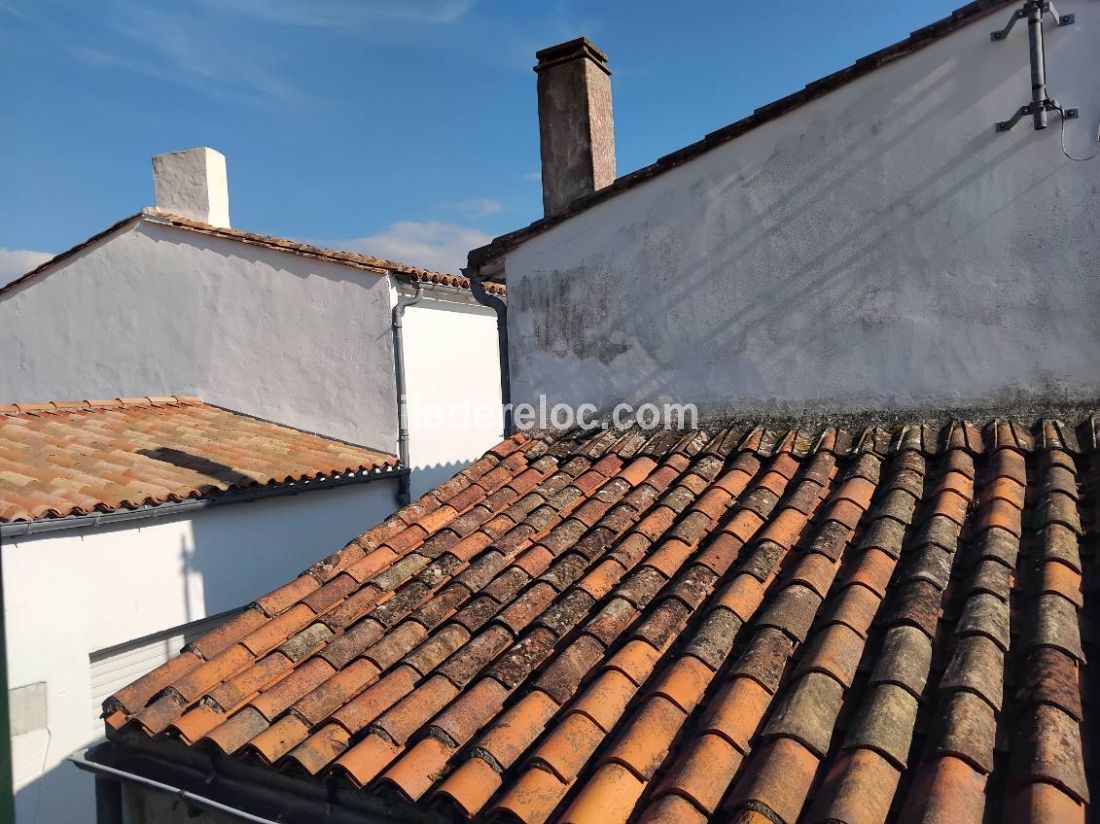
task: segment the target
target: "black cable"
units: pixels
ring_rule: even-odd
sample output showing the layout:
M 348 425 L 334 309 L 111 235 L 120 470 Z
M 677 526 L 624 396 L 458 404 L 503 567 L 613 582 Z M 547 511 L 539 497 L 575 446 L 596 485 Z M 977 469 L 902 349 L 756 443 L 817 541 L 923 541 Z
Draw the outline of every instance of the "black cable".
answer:
M 1097 157 L 1100 153 L 1099 148 L 1090 155 L 1086 157 L 1078 157 L 1070 154 L 1066 148 L 1065 137 L 1065 129 L 1066 117 L 1064 109 L 1060 106 L 1055 109 L 1059 112 L 1061 119 L 1061 148 L 1064 155 L 1069 159 L 1073 161 L 1082 162 L 1088 161 Z

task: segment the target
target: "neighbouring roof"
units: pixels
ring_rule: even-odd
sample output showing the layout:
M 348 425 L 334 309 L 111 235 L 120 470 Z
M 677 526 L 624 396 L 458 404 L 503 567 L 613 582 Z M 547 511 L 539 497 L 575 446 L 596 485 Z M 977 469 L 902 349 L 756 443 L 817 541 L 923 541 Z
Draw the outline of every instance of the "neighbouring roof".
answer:
M 330 249 L 285 238 L 215 226 L 148 207 L 137 214 L 126 217 L 99 233 L 45 262 L 15 280 L 0 288 L 0 295 L 48 271 L 57 264 L 99 241 L 138 221 L 169 226 L 197 233 L 310 258 L 338 263 L 383 275 L 390 274 L 412 283 L 423 283 L 460 289 L 470 289 L 469 278 L 434 271 L 354 252 Z M 501 295 L 506 293 L 502 284 L 488 283 L 484 286 L 490 293 Z
M 206 498 L 237 490 L 298 484 L 396 467 L 394 456 L 229 411 L 190 397 L 177 396 L 9 405 L 0 407 L 0 523 L 60 518 L 133 509 L 193 498 Z
M 532 237 L 584 211 L 656 176 L 681 165 L 760 126 L 792 111 L 882 67 L 928 46 L 957 30 L 993 12 L 1011 5 L 1017 0 L 975 0 L 947 16 L 911 33 L 908 38 L 858 59 L 850 66 L 806 85 L 803 89 L 758 108 L 750 115 L 706 135 L 703 139 L 660 158 L 653 163 L 616 179 L 612 184 L 576 201 L 564 212 L 537 220 L 527 226 L 493 239 L 489 244 L 472 250 L 468 255 L 469 266 L 484 277 L 501 277 L 503 272 L 488 265 Z
M 685 433 L 604 432 L 589 436 L 513 436 L 474 464 L 104 702 L 111 745 L 195 767 L 202 775 L 280 773 L 283 788 L 344 805 L 380 798 L 460 820 L 611 822 L 982 820 L 1082 821 L 1097 780 L 1096 720 L 1082 696 L 1095 695 L 1097 676 L 1086 664 L 1088 606 L 1095 597 L 1099 422 L 1094 416 L 1073 427 L 1048 419 L 1029 427 L 1013 421 L 784 431 L 760 427 Z

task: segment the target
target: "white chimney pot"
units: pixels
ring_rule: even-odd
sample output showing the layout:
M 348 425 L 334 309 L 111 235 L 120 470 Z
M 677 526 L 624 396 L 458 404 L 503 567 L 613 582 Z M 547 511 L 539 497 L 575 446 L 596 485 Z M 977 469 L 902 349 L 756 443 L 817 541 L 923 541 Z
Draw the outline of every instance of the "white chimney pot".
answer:
M 159 154 L 152 158 L 156 209 L 222 228 L 230 228 L 226 158 L 222 153 L 207 147 L 198 147 L 182 151 Z

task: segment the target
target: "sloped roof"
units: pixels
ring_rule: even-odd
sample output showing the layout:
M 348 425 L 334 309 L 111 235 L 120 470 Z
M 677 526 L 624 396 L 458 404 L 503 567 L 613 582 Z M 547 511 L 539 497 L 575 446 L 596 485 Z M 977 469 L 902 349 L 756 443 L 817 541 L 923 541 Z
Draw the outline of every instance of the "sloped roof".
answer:
M 205 775 L 234 763 L 284 775 L 283 785 L 339 803 L 382 796 L 459 820 L 614 822 L 982 820 L 1011 812 L 1022 820 L 1083 821 L 1099 762 L 1085 760 L 1082 697 L 1097 685 L 1086 659 L 1081 627 L 1091 598 L 1100 424 L 1094 416 L 1074 425 L 1007 421 L 785 431 L 762 426 L 682 433 L 605 432 L 581 436 L 513 436 L 474 464 L 104 702 L 108 738 L 116 745 L 198 764 Z
M 0 523 L 81 516 L 213 496 L 237 490 L 295 484 L 391 468 L 398 463 L 394 456 L 243 415 L 204 403 L 200 398 L 172 396 L 0 406 Z
M 434 271 L 364 254 L 322 247 L 286 238 L 249 232 L 227 227 L 219 227 L 152 208 L 147 208 L 136 214 L 126 217 L 99 233 L 46 261 L 15 280 L 0 288 L 1 295 L 49 271 L 57 264 L 137 221 L 153 223 L 305 257 L 333 262 L 383 275 L 390 274 L 408 282 L 445 286 L 464 290 L 470 288 L 469 278 Z M 507 294 L 502 284 L 485 284 L 486 290 L 497 295 Z
M 758 108 L 750 115 L 708 134 L 704 138 L 660 158 L 653 163 L 622 176 L 606 187 L 575 201 L 562 213 L 541 218 L 526 226 L 495 238 L 486 245 L 470 251 L 468 258 L 470 267 L 485 277 L 500 277 L 502 273 L 491 269 L 490 265 L 498 258 L 527 240 L 580 213 L 737 138 L 749 131 L 786 114 L 880 68 L 933 44 L 951 33 L 1013 3 L 1017 0 L 974 0 L 941 19 L 919 29 L 903 40 L 860 58 L 850 66 L 809 83 L 802 89 Z

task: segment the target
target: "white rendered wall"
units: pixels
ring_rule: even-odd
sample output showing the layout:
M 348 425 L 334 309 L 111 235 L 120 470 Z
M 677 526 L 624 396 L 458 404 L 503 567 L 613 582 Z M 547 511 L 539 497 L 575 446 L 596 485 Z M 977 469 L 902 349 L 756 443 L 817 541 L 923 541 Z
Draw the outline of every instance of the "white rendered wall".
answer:
M 1100 162 L 1073 163 L 1061 154 L 1057 114 L 1046 132 L 1035 132 L 1027 118 L 1005 135 L 993 129 L 1030 98 L 1027 30 L 1019 23 L 1005 43 L 990 43 L 989 32 L 1008 20 L 1010 7 L 597 206 L 528 241 L 506 256 L 513 401 L 594 402 L 606 408 L 623 399 L 694 401 L 713 411 L 819 407 L 916 407 L 1016 403 L 1036 397 L 1052 400 L 1090 399 L 1100 395 Z M 1063 0 L 1057 11 L 1078 16 L 1075 27 L 1047 27 L 1047 69 L 1051 95 L 1082 113 L 1067 125 L 1067 144 L 1076 155 L 1094 151 L 1100 111 L 1100 5 L 1092 0 Z
M 430 299 L 406 309 L 404 319 L 404 332 L 410 435 L 410 461 L 412 468 L 412 494 L 414 498 L 451 476 L 479 457 L 502 438 L 499 361 L 495 313 L 467 296 L 456 295 L 448 299 Z
M 183 517 L 60 533 L 6 543 L 3 549 L 4 591 L 9 688 L 45 681 L 47 685 L 48 726 L 12 738 L 18 824 L 91 824 L 95 821 L 93 777 L 64 762 L 68 755 L 103 735 L 90 717 L 91 695 L 89 653 L 238 607 L 278 587 L 393 511 L 395 480 L 378 481 L 251 503 L 226 504 Z
M 0 403 L 126 396 L 192 394 L 234 410 L 387 451 L 395 449 L 397 433 L 388 279 L 362 270 L 147 223 L 143 223 L 86 250 L 0 299 Z

